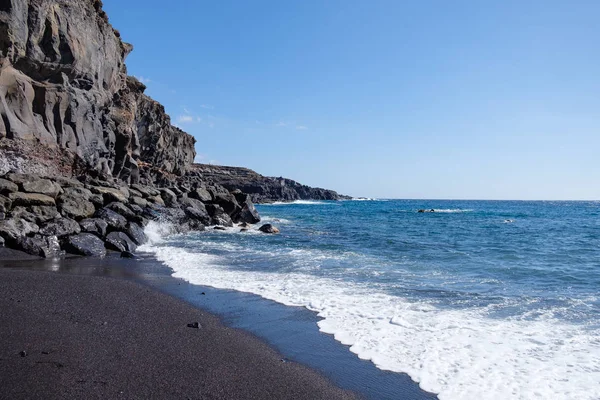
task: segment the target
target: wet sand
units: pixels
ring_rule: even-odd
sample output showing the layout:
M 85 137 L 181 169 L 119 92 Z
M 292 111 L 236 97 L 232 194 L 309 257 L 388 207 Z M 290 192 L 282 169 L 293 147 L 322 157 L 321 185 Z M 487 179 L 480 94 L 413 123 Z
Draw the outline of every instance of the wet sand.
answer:
M 135 282 L 107 277 L 60 274 L 49 272 L 0 268 L 0 387 L 0 399 L 155 398 L 202 399 L 342 399 L 355 398 L 355 394 L 342 390 L 314 371 L 299 364 L 288 361 L 260 340 L 242 331 L 224 326 L 218 318 L 185 302 Z M 197 329 L 186 326 L 194 321 L 201 326 Z

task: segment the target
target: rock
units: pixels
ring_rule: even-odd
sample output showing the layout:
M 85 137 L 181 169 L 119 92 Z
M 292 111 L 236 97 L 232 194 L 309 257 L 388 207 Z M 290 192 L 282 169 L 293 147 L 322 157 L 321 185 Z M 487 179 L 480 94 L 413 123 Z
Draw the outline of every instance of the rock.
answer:
M 137 184 L 134 184 L 130 186 L 142 194 L 144 198 L 154 197 L 160 195 L 160 191 L 154 188 Z
M 18 192 L 19 189 L 17 184 L 5 179 L 0 179 L 0 194 L 4 194 L 5 195 L 14 192 Z
M 93 186 L 89 189 L 94 193 L 99 194 L 103 196 L 104 202 L 106 204 L 113 202 L 117 202 L 126 203 L 128 202 L 128 197 L 121 190 L 113 188 L 97 186 Z
M 0 247 L 4 247 L 5 245 L 5 240 L 1 235 L 0 237 Z
M 221 226 L 216 226 L 212 229 L 216 230 L 225 231 L 227 230 L 225 227 Z
M 22 351 L 19 353 L 21 357 L 25 357 L 29 354 L 25 351 Z
M 245 194 L 239 194 L 235 196 L 241 206 L 241 210 L 236 214 L 233 217 L 234 220 L 240 221 L 248 223 L 253 224 L 259 223 L 261 219 L 258 212 L 254 206 L 249 195 Z
M 161 197 L 167 207 L 174 207 L 178 205 L 177 199 L 177 195 L 172 191 L 170 189 L 162 188 L 160 189 L 161 195 Z
M 41 224 L 58 218 L 62 218 L 56 207 L 50 206 L 32 206 L 27 209 L 36 217 L 36 223 Z
M 6 218 L 6 214 L 2 212 L 0 212 L 0 220 L 4 220 Z
M 87 189 L 82 186 L 77 186 L 79 187 L 68 187 L 63 189 L 63 191 L 62 195 L 64 196 L 68 196 L 82 199 L 89 200 L 92 195 L 93 195 L 91 191 Z
M 259 229 L 259 231 L 264 232 L 262 233 L 275 234 L 280 233 L 279 229 L 270 224 L 263 224 Z
M 186 215 L 193 220 L 201 222 L 204 226 L 210 224 L 211 219 L 205 209 L 203 210 L 191 207 L 186 207 L 184 210 Z
M 32 180 L 37 179 L 35 176 L 27 174 L 17 173 L 9 173 L 11 174 L 7 174 L 5 178 L 9 180 L 18 185 L 22 185 L 24 183 Z
M 61 190 L 61 186 L 57 184 L 48 179 L 37 179 L 24 182 L 22 185 L 23 191 L 29 193 L 37 193 L 46 195 L 55 199 Z
M 128 219 L 134 219 L 136 216 L 134 212 L 129 208 L 122 203 L 117 202 L 113 202 L 108 204 L 105 208 L 109 209 L 119 214 Z
M 121 255 L 121 258 L 133 259 L 137 259 L 138 257 L 133 254 L 132 252 L 126 251 L 122 251 L 120 257 Z
M 0 212 L 2 212 L 4 213 L 9 211 L 12 207 L 12 202 L 9 198 L 2 195 L 0 195 Z
M 104 199 L 102 195 L 98 194 L 92 194 L 92 196 L 90 196 L 89 201 L 97 208 L 102 208 L 104 204 Z
M 43 235 L 49 236 L 53 235 L 54 236 L 61 237 L 69 235 L 75 235 L 81 233 L 81 228 L 79 224 L 75 221 L 66 217 L 58 219 L 42 225 L 39 232 Z
M 60 185 L 63 189 L 70 188 L 80 187 L 83 188 L 83 183 L 76 179 L 73 179 L 65 177 L 58 176 L 53 178 L 56 183 Z
M 157 204 L 163 207 L 165 206 L 165 202 L 164 201 L 160 195 L 156 195 L 158 196 L 150 197 L 148 200 L 153 203 Z
M 112 232 L 107 235 L 105 242 L 107 248 L 122 252 L 124 251 L 133 252 L 137 249 L 137 247 L 126 233 L 122 232 Z
M 242 228 L 241 227 L 240 232 L 246 232 L 250 229 L 246 228 Z
M 130 201 L 131 203 L 143 208 L 147 206 L 148 205 L 148 201 L 142 198 L 137 196 L 134 196 L 130 198 Z
M 127 231 L 126 231 L 131 240 L 137 245 L 142 245 L 147 242 L 148 239 L 142 228 L 137 224 L 132 222 L 130 222 L 127 227 Z
M 58 171 L 72 168 L 75 155 L 80 166 L 102 176 L 119 178 L 135 184 L 140 180 L 140 163 L 148 164 L 165 174 L 182 175 L 193 161 L 195 138 L 172 126 L 163 106 L 144 95 L 145 86 L 135 78 L 126 76 L 125 58 L 134 48 L 121 40 L 120 35 L 110 24 L 99 0 L 89 1 L 72 0 L 50 1 L 34 1 L 0 0 L 1 23 L 0 46 L 2 85 L 0 102 L 3 106 L 0 121 L 0 136 L 35 150 L 37 145 L 58 147 L 57 157 L 51 159 L 32 151 L 33 157 L 24 159 L 25 151 L 9 154 L 8 160 L 27 169 Z M 62 151 L 66 157 L 58 157 Z M 0 152 L 0 158 L 8 156 Z
M 190 192 L 189 196 L 193 198 L 197 199 L 205 203 L 212 201 L 213 199 L 212 195 L 204 187 L 200 187 L 194 190 L 195 191 Z
M 43 206 L 55 206 L 56 204 L 55 199 L 46 195 L 34 193 L 28 193 L 16 192 L 10 194 L 9 197 L 15 207 L 19 205 L 24 206 L 36 206 L 34 205 Z
M 104 220 L 108 225 L 109 230 L 122 230 L 126 229 L 127 223 L 127 219 L 114 211 L 106 208 L 104 208 L 99 210 L 95 213 L 95 217 Z
M 37 216 L 30 211 L 29 212 L 29 207 L 25 208 L 27 207 L 18 206 L 13 208 L 10 213 L 10 217 L 14 219 L 22 219 L 28 221 L 28 222 L 37 223 Z
M 198 329 L 201 327 L 199 323 L 198 322 L 195 322 L 187 324 L 187 327 L 191 328 Z
M 93 218 L 91 219 L 85 219 L 79 222 L 80 227 L 82 232 L 91 233 L 103 239 L 106 235 L 108 226 L 107 222 L 101 219 L 97 218 Z
M 22 236 L 33 234 L 39 232 L 39 226 L 31 222 L 21 219 L 12 219 L 0 221 L 0 236 L 1 236 L 8 241 L 15 241 Z
M 61 248 L 57 236 L 44 236 L 37 234 L 32 237 L 26 237 L 26 236 L 19 238 L 15 247 L 29 254 L 45 258 L 53 258 L 61 255 Z
M 85 198 L 85 196 L 79 198 L 75 193 L 75 191 L 71 191 L 59 196 L 58 201 L 57 200 L 59 211 L 65 216 L 78 220 L 91 217 L 96 212 L 96 208 L 92 202 Z M 70 188 L 79 190 L 80 188 Z
M 63 245 L 63 249 L 70 253 L 84 256 L 103 257 L 106 255 L 106 251 L 104 242 L 94 235 L 89 233 L 82 233 L 78 235 L 68 237 Z

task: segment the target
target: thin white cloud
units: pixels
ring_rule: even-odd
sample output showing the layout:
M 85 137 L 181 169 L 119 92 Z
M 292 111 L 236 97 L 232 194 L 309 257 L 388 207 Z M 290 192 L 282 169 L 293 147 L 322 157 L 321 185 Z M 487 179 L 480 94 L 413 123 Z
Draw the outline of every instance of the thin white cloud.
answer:
M 139 81 L 144 84 L 148 84 L 148 83 L 152 82 L 152 80 L 148 78 L 146 78 L 142 76 L 135 76 L 135 78 Z
M 199 106 L 202 108 L 212 110 L 214 109 L 214 106 L 206 104 L 203 104 Z
M 306 130 L 309 128 L 303 125 L 299 125 L 295 127 L 297 128 L 295 129 L 300 130 Z
M 190 115 L 181 115 L 177 117 L 177 122 L 181 124 L 189 123 L 194 122 L 194 117 L 193 117 Z

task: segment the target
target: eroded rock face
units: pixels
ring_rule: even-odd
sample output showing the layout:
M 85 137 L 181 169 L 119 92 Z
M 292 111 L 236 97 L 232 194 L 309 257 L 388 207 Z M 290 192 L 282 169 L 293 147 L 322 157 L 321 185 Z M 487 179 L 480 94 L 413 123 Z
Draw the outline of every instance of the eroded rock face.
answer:
M 6 151 L 0 152 L 0 173 L 12 170 L 32 171 L 38 174 L 49 168 L 56 172 L 67 169 L 90 168 L 100 175 L 118 177 L 128 182 L 137 183 L 141 176 L 140 163 L 147 163 L 162 173 L 181 175 L 194 160 L 194 138 L 172 125 L 162 106 L 143 94 L 145 86 L 135 79 L 126 75 L 125 59 L 134 47 L 120 40 L 120 34 L 112 28 L 99 0 L 0 0 L 0 141 L 12 141 L 17 150 L 13 153 Z M 58 150 L 49 167 L 43 157 L 37 158 L 33 148 L 41 146 Z M 73 157 L 60 157 L 61 151 Z

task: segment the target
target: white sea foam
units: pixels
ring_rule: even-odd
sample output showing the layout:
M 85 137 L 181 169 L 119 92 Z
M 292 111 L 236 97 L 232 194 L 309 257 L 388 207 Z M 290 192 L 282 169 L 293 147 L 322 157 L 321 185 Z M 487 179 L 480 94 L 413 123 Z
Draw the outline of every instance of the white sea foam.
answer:
M 253 293 L 289 306 L 303 306 L 318 313 L 323 319 L 318 324 L 321 331 L 331 334 L 362 359 L 369 360 L 381 369 L 408 373 L 424 389 L 438 394 L 441 399 L 600 399 L 600 337 L 597 331 L 590 331 L 552 319 L 552 312 L 533 319 L 494 319 L 489 316 L 494 306 L 477 309 L 440 309 L 431 305 L 385 294 L 365 286 L 301 273 L 274 273 L 231 270 L 226 267 L 227 259 L 167 246 L 151 237 L 152 242 L 140 250 L 155 252 L 156 257 L 174 270 L 174 276 L 198 284 Z M 156 227 L 150 225 L 150 231 L 157 231 Z
M 294 200 L 296 201 L 288 202 L 283 202 L 279 201 L 271 203 L 261 204 L 261 206 L 273 206 L 294 205 L 332 205 L 336 203 L 334 202 L 330 202 L 311 200 Z
M 433 210 L 437 213 L 461 213 L 472 212 L 475 210 L 469 209 L 435 209 Z

